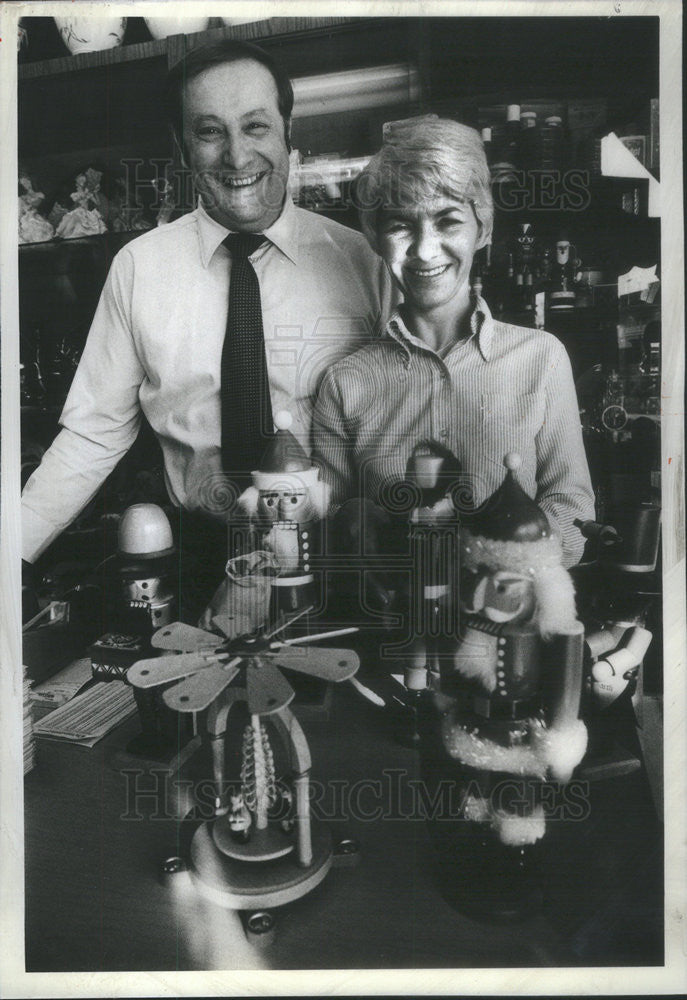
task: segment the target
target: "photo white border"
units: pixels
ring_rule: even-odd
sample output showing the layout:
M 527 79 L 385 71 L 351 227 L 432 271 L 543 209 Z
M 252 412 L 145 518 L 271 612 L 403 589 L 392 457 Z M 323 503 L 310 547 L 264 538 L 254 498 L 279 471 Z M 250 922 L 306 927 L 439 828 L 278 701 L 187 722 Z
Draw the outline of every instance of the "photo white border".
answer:
M 346 2 L 282 0 L 225 2 L 137 0 L 127 3 L 48 2 L 4 2 L 0 7 L 0 206 L 0 326 L 2 330 L 2 435 L 0 517 L 0 702 L 2 745 L 0 763 L 0 994 L 4 997 L 36 997 L 428 994 L 441 995 L 671 994 L 687 992 L 686 783 L 686 725 L 684 447 L 684 263 L 682 167 L 682 11 L 680 0 L 454 0 L 375 0 Z M 18 17 L 61 14 L 143 16 L 197 14 L 212 16 L 463 16 L 660 16 L 660 111 L 662 212 L 661 261 L 663 348 L 662 462 L 665 665 L 664 721 L 665 761 L 665 963 L 663 967 L 563 969 L 358 970 L 320 971 L 24 973 L 22 698 L 20 609 L 19 438 L 19 340 L 17 278 L 17 219 L 16 30 Z

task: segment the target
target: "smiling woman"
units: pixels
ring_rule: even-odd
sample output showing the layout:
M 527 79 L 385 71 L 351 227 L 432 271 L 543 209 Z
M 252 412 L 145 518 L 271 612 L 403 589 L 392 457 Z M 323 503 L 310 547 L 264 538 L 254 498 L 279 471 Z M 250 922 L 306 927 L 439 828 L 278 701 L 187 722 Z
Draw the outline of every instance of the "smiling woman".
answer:
M 475 251 L 483 244 L 482 229 L 470 202 L 440 196 L 428 199 L 413 207 L 381 209 L 378 225 L 378 248 L 399 288 L 403 291 L 406 309 L 417 317 L 417 324 L 425 329 L 425 340 L 439 352 L 446 349 L 454 340 L 450 321 L 460 308 L 469 308 L 470 286 L 470 271 Z M 449 323 L 440 325 L 439 316 L 443 311 Z M 434 317 L 431 325 L 422 321 L 429 316 Z
M 387 324 L 385 337 L 334 366 L 324 378 L 314 413 L 314 455 L 332 489 L 335 504 L 360 494 L 383 508 L 392 483 L 404 480 L 409 459 L 418 441 L 436 441 L 459 459 L 468 508 L 481 505 L 501 484 L 504 454 L 516 451 L 523 459 L 517 476 L 522 487 L 541 506 L 562 542 L 567 566 L 579 560 L 584 542 L 574 521 L 594 517 L 593 495 L 582 441 L 576 397 L 569 360 L 560 340 L 544 332 L 494 321 L 485 301 L 471 289 L 470 274 L 475 252 L 491 241 L 493 214 L 488 167 L 481 139 L 475 131 L 454 121 L 430 117 L 396 123 L 358 181 L 358 194 L 364 233 L 385 264 L 405 300 Z
M 359 180 L 362 228 L 370 243 L 383 259 L 404 296 L 404 315 L 414 332 L 436 350 L 445 351 L 468 332 L 464 324 L 470 305 L 470 272 L 475 252 L 490 242 L 493 219 L 489 173 L 480 138 L 474 130 L 453 121 L 430 118 L 397 123 L 388 132 L 383 145 Z

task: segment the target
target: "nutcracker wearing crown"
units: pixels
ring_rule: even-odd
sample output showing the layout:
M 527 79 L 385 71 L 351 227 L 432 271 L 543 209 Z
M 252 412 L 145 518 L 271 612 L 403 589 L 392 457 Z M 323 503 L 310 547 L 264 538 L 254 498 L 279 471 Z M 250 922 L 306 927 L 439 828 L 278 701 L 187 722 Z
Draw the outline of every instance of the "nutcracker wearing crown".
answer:
M 313 603 L 316 599 L 312 560 L 320 551 L 321 523 L 327 509 L 329 492 L 327 486 L 319 480 L 318 469 L 312 465 L 301 445 L 290 431 L 292 419 L 288 412 L 283 411 L 275 415 L 276 432 L 261 459 L 260 468 L 252 473 L 252 485 L 239 497 L 239 503 L 250 522 L 253 547 L 273 553 L 279 571 L 272 579 L 272 593 L 270 605 L 270 617 L 299 610 Z
M 461 629 L 452 664 L 442 671 L 442 694 L 448 707 L 442 719 L 442 741 L 450 756 L 459 762 L 466 780 L 462 809 L 464 818 L 480 825 L 503 845 L 516 848 L 535 843 L 545 832 L 544 813 L 537 789 L 542 781 L 567 782 L 585 752 L 587 736 L 584 724 L 578 719 L 583 671 L 583 625 L 577 620 L 572 582 L 562 563 L 561 546 L 543 512 L 517 483 L 518 455 L 507 455 L 505 480 L 492 497 L 472 516 L 464 517 L 461 526 Z

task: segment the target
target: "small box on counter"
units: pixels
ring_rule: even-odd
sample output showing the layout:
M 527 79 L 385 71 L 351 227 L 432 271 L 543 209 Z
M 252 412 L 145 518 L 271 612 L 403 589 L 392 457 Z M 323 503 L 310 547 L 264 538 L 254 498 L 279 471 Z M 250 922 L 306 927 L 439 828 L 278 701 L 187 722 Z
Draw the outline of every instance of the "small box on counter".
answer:
M 142 635 L 132 635 L 116 632 L 110 632 L 101 637 L 89 647 L 88 651 L 91 661 L 91 666 L 93 677 L 99 680 L 126 680 L 127 671 L 136 661 L 150 654 L 147 640 Z

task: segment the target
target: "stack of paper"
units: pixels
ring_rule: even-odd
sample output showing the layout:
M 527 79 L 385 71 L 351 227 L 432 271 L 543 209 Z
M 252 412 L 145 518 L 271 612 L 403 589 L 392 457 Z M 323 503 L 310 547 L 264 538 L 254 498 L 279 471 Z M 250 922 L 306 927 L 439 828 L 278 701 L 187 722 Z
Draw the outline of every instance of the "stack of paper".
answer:
M 34 733 L 39 737 L 59 740 L 77 744 L 86 747 L 91 747 L 120 723 L 136 711 L 136 705 L 132 688 L 120 682 L 100 682 L 91 687 L 35 724 Z
M 69 701 L 92 679 L 91 660 L 87 656 L 73 661 L 57 673 L 42 682 L 33 684 L 31 690 L 31 698 L 34 708 L 34 718 L 39 718 Z

